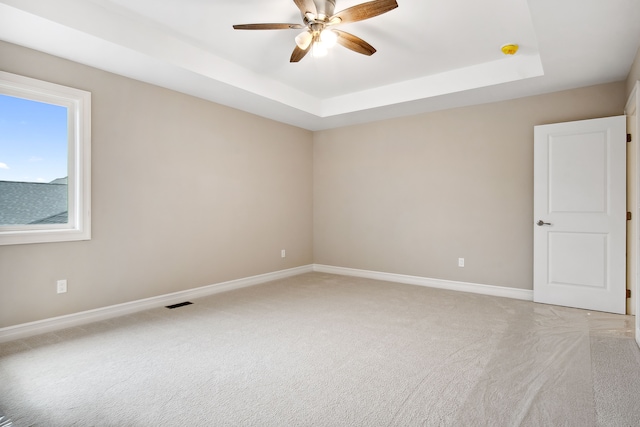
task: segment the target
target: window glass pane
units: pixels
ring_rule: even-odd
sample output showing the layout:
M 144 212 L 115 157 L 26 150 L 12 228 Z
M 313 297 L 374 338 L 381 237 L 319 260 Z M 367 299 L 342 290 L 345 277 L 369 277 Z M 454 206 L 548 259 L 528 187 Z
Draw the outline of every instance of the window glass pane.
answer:
M 67 107 L 4 95 L 0 95 L 0 225 L 57 224 L 68 224 L 68 134 Z

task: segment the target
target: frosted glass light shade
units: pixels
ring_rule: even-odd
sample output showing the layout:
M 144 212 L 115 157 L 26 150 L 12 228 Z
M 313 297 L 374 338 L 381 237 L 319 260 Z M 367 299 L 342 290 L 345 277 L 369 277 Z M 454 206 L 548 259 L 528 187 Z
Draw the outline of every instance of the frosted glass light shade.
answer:
M 312 41 L 313 37 L 311 33 L 309 31 L 305 31 L 295 36 L 295 41 L 298 47 L 303 50 L 306 50 L 309 46 Z
M 338 36 L 334 31 L 327 29 L 326 29 L 322 31 L 320 35 L 320 39 L 325 47 L 327 48 L 331 48 L 332 47 L 336 44 Z

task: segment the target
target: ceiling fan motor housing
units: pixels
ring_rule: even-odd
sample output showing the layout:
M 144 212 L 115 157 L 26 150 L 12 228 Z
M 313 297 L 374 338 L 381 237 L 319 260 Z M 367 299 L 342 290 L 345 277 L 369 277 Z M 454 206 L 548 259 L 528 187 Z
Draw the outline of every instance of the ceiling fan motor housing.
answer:
M 335 6 L 336 0 L 313 0 L 316 6 L 317 12 L 317 17 L 327 19 L 334 15 Z

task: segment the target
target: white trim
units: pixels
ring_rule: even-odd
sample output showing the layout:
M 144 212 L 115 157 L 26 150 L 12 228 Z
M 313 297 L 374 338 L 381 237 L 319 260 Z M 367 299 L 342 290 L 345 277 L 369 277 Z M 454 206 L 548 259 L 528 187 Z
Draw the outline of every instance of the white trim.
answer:
M 44 333 L 81 325 L 112 318 L 145 310 L 178 303 L 189 299 L 200 298 L 223 292 L 256 285 L 276 280 L 311 272 L 314 270 L 312 265 L 298 267 L 220 283 L 139 300 L 47 319 L 3 328 L 0 329 L 0 343 Z
M 640 81 L 636 81 L 636 83 L 633 88 L 627 100 L 627 102 L 625 106 L 624 114 L 626 115 L 633 114 L 636 110 L 637 106 L 636 99 L 636 95 L 640 89 L 639 90 Z
M 318 272 L 366 278 L 385 281 L 450 290 L 502 297 L 529 301 L 533 301 L 533 291 L 523 289 L 454 281 L 398 274 L 348 268 L 314 264 L 313 271 Z
M 636 120 L 636 133 L 639 135 L 632 135 L 632 138 L 637 141 L 640 136 L 640 80 L 637 80 L 627 102 L 625 109 L 625 114 L 635 114 Z M 640 314 L 637 313 L 640 311 L 640 247 L 638 247 L 636 253 L 636 259 L 633 261 L 636 262 L 636 280 L 635 297 L 635 306 L 636 328 L 635 339 L 640 347 Z M 640 226 L 640 145 L 636 145 L 636 188 L 638 192 L 636 203 L 639 205 L 635 207 L 635 211 L 633 216 L 636 223 L 636 236 L 631 237 L 636 239 L 636 243 L 639 244 L 637 232 Z
M 99 321 L 181 302 L 186 300 L 204 297 L 227 291 L 256 285 L 276 280 L 311 272 L 318 272 L 357 277 L 450 290 L 530 301 L 533 301 L 533 292 L 529 290 L 472 283 L 445 280 L 398 274 L 331 266 L 318 264 L 313 264 L 220 283 L 115 305 L 8 327 L 0 328 L 0 343 Z M 640 333 L 636 333 L 636 337 L 640 337 Z
M 634 282 L 631 288 L 632 296 L 637 293 L 638 286 L 640 282 L 640 270 L 639 272 L 640 263 L 638 257 L 640 257 L 640 248 L 638 240 L 638 231 L 640 224 L 638 216 L 640 206 L 627 206 L 627 209 L 632 212 L 632 220 L 634 224 L 635 233 L 632 235 L 627 235 L 627 239 L 635 242 L 636 248 L 636 255 L 635 259 L 627 259 L 627 262 L 634 263 L 634 268 L 631 270 L 635 272 Z M 631 93 L 628 98 L 624 112 L 627 117 L 635 115 L 636 119 L 636 134 L 640 129 L 638 105 L 640 104 L 640 99 L 636 98 L 639 91 L 640 81 L 636 81 Z M 636 205 L 640 204 L 640 173 L 638 157 L 640 154 L 640 145 L 638 145 L 638 135 L 633 135 L 631 144 L 634 144 L 636 151 L 636 157 L 634 160 L 633 168 L 635 168 L 636 178 L 636 193 L 635 195 Z M 627 314 L 632 315 L 636 315 L 640 301 L 640 297 L 636 296 L 636 300 L 631 304 Z M 640 328 L 640 320 L 637 320 L 637 327 Z

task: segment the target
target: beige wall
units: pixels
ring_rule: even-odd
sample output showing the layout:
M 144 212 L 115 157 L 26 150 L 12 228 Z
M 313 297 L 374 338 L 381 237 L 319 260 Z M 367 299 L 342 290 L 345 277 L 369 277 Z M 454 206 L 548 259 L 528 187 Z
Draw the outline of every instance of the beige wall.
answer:
M 617 115 L 622 115 L 626 97 L 624 82 L 620 82 L 522 99 L 445 111 L 314 133 L 314 262 L 321 264 L 484 284 L 532 289 L 533 201 L 533 129 L 535 125 Z M 457 267 L 458 257 L 465 257 L 466 267 Z
M 278 123 L 182 94 L 111 74 L 0 41 L 0 70 L 92 91 L 92 201 L 93 237 L 92 241 L 5 246 L 0 246 L 0 327 L 52 317 L 308 264 L 312 261 L 312 133 L 308 131 Z M 69 293 L 60 295 L 55 293 L 55 279 L 68 279 Z M 280 249 L 287 249 L 287 258 L 280 258 Z
M 636 81 L 640 80 L 640 48 L 636 54 L 636 55 L 629 74 L 627 79 L 626 86 L 627 95 L 630 95 L 636 83 Z

